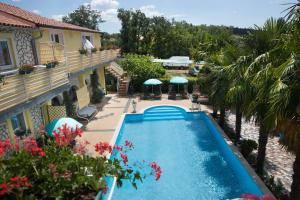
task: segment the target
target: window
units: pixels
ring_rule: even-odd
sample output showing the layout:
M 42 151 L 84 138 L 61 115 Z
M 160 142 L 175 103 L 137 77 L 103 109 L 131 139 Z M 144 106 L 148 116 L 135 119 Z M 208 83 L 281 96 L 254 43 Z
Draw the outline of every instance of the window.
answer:
M 64 42 L 63 33 L 51 33 L 51 41 L 56 43 L 63 44 L 64 44 Z
M 12 116 L 11 120 L 13 129 L 16 135 L 23 133 L 27 132 L 26 131 L 26 125 L 23 113 L 22 113 Z
M 93 44 L 93 39 L 92 34 L 87 33 L 83 33 L 82 36 L 82 42 L 84 45 L 85 41 L 86 40 L 87 40 Z
M 0 40 L 0 66 L 11 66 L 12 64 L 12 62 L 10 52 L 9 45 L 7 40 Z

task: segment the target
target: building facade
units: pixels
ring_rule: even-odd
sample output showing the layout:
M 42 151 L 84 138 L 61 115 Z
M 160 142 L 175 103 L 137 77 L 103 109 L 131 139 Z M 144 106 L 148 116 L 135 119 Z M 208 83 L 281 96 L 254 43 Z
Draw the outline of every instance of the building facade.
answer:
M 91 90 L 89 89 L 91 84 L 90 75 L 96 73 L 99 78 L 99 85 L 105 91 L 105 80 L 104 67 L 117 58 L 118 50 L 100 50 L 101 44 L 101 37 L 98 31 L 49 19 L 7 4 L 0 3 L 0 82 L 0 139 L 21 135 L 25 133 L 37 133 L 41 125 L 46 124 L 52 119 L 51 117 L 56 111 L 48 108 L 63 108 L 63 92 L 76 96 L 76 91 L 86 87 L 87 89 L 83 96 L 91 96 Z M 20 74 L 20 70 L 29 66 L 34 69 L 31 73 L 25 74 Z M 94 48 L 84 49 L 86 44 L 92 45 Z

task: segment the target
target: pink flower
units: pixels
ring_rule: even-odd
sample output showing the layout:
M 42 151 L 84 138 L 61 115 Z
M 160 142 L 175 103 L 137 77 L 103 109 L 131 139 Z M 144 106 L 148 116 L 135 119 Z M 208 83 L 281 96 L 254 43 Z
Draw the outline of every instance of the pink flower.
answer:
M 128 156 L 125 154 L 121 154 L 121 157 L 124 164 L 127 165 L 128 161 Z
M 105 194 L 106 194 L 109 188 L 108 188 L 106 184 L 104 185 L 106 186 L 102 189 L 102 193 Z
M 116 145 L 115 144 L 114 149 L 121 152 L 122 150 L 123 152 L 123 147 L 121 146 Z
M 74 150 L 74 152 L 80 155 L 82 155 L 86 154 L 87 151 L 86 146 L 90 144 L 88 141 L 83 141 L 85 142 L 81 142 L 76 145 L 73 150 Z
M 125 147 L 128 147 L 130 149 L 134 148 L 133 143 L 127 140 L 125 140 Z
M 242 199 L 247 200 L 276 200 L 273 196 L 269 195 L 263 195 L 260 199 L 257 195 L 253 194 L 243 194 L 242 197 Z

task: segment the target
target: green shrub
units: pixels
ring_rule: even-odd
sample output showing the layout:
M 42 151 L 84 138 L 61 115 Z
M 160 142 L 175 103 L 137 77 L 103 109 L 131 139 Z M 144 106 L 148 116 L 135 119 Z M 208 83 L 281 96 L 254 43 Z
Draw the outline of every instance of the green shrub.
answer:
M 266 185 L 274 195 L 277 199 L 282 200 L 287 200 L 289 199 L 289 195 L 287 190 L 285 189 L 283 184 L 280 179 L 275 180 L 274 176 L 264 176 L 263 179 Z
M 127 53 L 124 60 L 120 62 L 121 66 L 128 74 L 131 78 L 133 86 L 136 92 L 137 91 L 142 91 L 143 87 L 143 82 L 147 80 L 148 79 L 155 78 L 159 78 L 163 77 L 165 73 L 165 69 L 158 63 L 153 63 L 151 57 L 142 55 L 128 54 Z
M 80 50 L 79 48 L 79 53 L 82 55 L 86 55 L 87 54 L 87 50 L 82 48 Z
M 99 87 L 99 79 L 98 75 L 95 70 L 91 76 L 91 82 L 92 90 L 91 103 L 100 103 L 105 94 Z
M 173 77 L 163 77 L 158 79 L 162 82 L 162 84 L 161 88 L 163 93 L 168 93 L 170 83 L 170 79 Z M 198 84 L 198 78 L 196 77 L 186 77 L 186 78 L 188 81 L 188 92 L 191 93 L 193 92 L 193 85 Z
M 240 146 L 242 155 L 246 158 L 250 157 L 249 156 L 252 152 L 252 151 L 257 149 L 258 145 L 256 141 L 248 139 L 244 140 L 242 140 Z

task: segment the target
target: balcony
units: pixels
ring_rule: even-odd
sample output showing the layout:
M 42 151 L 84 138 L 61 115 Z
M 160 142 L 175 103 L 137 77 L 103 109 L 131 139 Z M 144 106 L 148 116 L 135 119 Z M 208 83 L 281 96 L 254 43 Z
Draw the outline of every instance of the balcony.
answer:
M 17 105 L 21 103 L 27 102 L 38 96 L 48 92 L 54 89 L 69 83 L 67 69 L 64 62 L 60 62 L 59 65 L 52 69 L 40 68 L 35 69 L 32 73 L 24 75 L 14 74 L 15 75 L 6 76 L 4 79 L 4 83 L 0 83 L 0 112 Z
M 65 53 L 63 45 L 50 43 L 39 43 L 39 60 L 41 65 L 55 60 L 59 61 L 59 65 L 52 69 L 40 68 L 36 68 L 32 73 L 24 75 L 15 74 L 4 77 L 4 84 L 0 82 L 0 113 L 3 111 L 22 103 L 28 102 L 41 95 L 65 85 L 69 83 L 69 79 L 68 78 L 69 74 L 75 73 L 113 60 L 116 59 L 119 52 L 118 50 L 110 50 L 98 51 L 95 53 L 85 55 L 81 55 L 78 51 L 70 52 Z
M 118 54 L 119 54 L 119 50 L 108 50 L 98 51 L 94 53 L 89 53 L 85 55 L 80 54 L 79 51 L 75 51 L 67 52 L 64 51 L 64 46 L 60 44 L 52 43 L 40 43 L 39 47 L 40 47 L 39 53 L 40 63 L 42 64 L 55 60 L 62 61 L 66 61 L 66 63 L 67 69 L 69 73 L 75 73 L 82 70 L 90 68 L 90 67 L 100 65 L 116 59 Z

